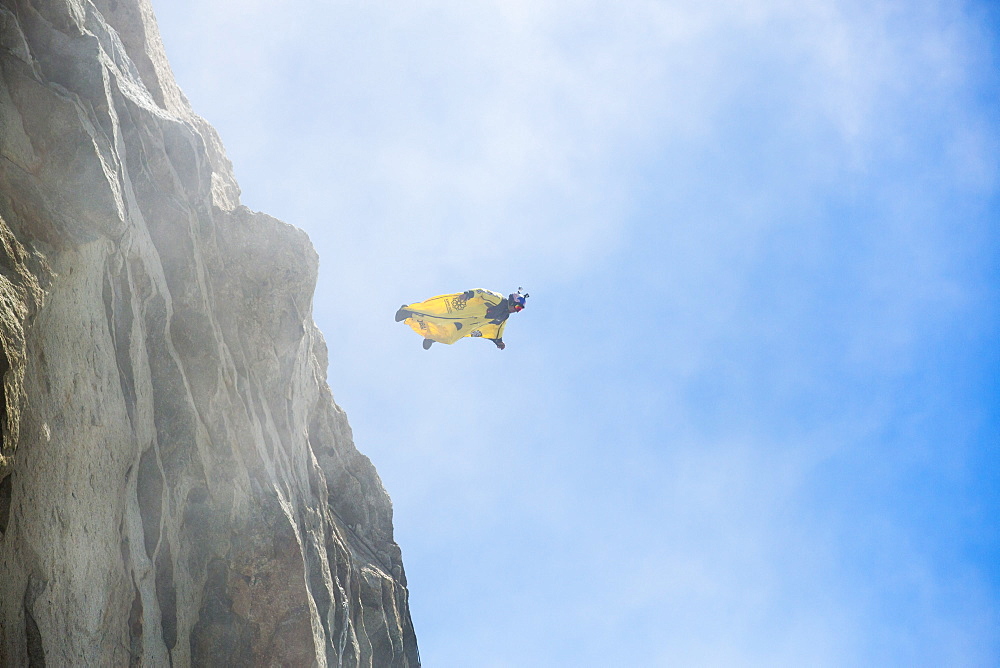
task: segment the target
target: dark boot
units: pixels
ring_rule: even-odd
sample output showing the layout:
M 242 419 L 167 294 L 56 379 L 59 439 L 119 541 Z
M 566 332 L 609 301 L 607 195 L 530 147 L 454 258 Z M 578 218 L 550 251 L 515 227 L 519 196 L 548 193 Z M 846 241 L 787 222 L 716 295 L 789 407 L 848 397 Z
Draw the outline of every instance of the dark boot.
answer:
M 411 312 L 405 309 L 406 305 L 402 305 L 397 311 L 395 315 L 395 322 L 401 322 L 411 316 Z
M 427 350 L 433 345 L 434 341 L 430 339 L 424 339 L 422 343 L 423 349 Z

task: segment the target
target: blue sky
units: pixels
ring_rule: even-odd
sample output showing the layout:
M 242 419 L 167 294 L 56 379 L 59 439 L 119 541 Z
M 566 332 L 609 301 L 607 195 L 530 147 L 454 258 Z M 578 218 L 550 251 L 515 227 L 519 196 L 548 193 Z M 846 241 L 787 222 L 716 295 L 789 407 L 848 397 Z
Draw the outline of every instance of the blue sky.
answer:
M 990 3 L 925 1 L 418 2 L 242 1 L 238 13 L 222 0 L 153 0 L 171 65 L 192 106 L 219 130 L 248 204 L 307 230 L 322 259 L 314 313 L 330 347 L 329 383 L 392 498 L 421 654 L 426 666 L 691 666 L 995 665 L 1000 662 L 1000 199 L 1000 95 L 997 10 Z M 533 296 L 507 328 L 505 352 L 474 339 L 422 351 L 418 337 L 391 318 L 399 304 L 476 286 L 510 292 L 521 285 Z

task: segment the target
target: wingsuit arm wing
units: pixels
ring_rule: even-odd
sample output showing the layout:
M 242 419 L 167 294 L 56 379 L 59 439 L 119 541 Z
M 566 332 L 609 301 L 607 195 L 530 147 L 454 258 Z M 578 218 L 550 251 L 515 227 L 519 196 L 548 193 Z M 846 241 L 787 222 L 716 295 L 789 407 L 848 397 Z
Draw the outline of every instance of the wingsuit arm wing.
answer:
M 421 302 L 405 305 L 405 310 L 419 315 L 442 317 L 454 317 L 456 310 L 466 313 L 473 313 L 481 310 L 485 311 L 489 306 L 494 305 L 504 298 L 499 295 L 488 290 L 476 289 L 463 292 L 436 296 Z
M 475 289 L 454 295 L 454 302 L 458 302 L 455 306 L 462 314 L 471 317 L 481 317 L 487 314 L 489 310 L 499 304 L 504 298 L 500 295 L 491 291 L 482 289 Z
M 478 331 L 480 331 L 483 338 L 487 338 L 493 340 L 501 340 L 507 322 L 505 321 L 499 325 L 491 324 L 487 324 L 480 327 Z

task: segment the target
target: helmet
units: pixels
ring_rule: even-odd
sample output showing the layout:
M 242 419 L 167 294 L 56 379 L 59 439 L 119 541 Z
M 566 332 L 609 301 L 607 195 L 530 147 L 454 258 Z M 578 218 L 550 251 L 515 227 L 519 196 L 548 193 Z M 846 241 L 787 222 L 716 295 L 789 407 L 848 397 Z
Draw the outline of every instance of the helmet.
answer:
M 520 286 L 518 291 L 509 295 L 508 299 L 515 311 L 521 311 L 526 305 L 526 300 L 530 295 L 526 293 L 522 294 Z

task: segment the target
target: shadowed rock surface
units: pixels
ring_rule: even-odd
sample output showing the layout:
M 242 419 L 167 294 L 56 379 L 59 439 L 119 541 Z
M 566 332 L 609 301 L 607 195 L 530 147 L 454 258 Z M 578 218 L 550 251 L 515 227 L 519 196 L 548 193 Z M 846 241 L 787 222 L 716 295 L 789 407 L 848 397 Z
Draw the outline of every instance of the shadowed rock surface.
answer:
M 390 502 L 370 461 L 355 449 L 348 423 L 326 385 L 326 346 L 311 317 L 318 258 L 303 231 L 239 205 L 239 190 L 215 131 L 192 111 L 170 74 L 148 0 L 0 0 L 0 470 L 0 666 L 222 666 L 418 666 L 400 551 L 393 539 Z

